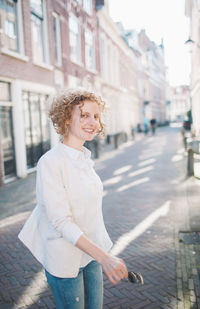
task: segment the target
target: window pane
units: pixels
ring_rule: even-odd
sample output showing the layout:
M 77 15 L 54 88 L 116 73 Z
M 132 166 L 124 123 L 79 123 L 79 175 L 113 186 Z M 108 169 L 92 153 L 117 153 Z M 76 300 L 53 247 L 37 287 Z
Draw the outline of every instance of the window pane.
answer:
M 49 124 L 47 116 L 46 109 L 47 95 L 45 95 L 34 93 L 24 92 L 23 94 L 24 112 L 25 134 L 26 145 L 27 165 L 28 168 L 33 167 L 37 164 L 37 162 L 42 155 L 50 148 L 50 141 Z
M 61 65 L 61 50 L 60 33 L 60 20 L 59 16 L 54 16 L 53 18 L 54 34 L 55 47 L 55 51 L 56 61 L 57 65 Z
M 92 14 L 92 0 L 83 0 L 83 5 L 85 10 L 88 14 Z
M 2 46 L 10 50 L 19 52 L 19 35 L 18 28 L 17 11 L 19 4 L 13 1 L 5 0 L 1 0 L 0 3 L 0 14 L 1 26 L 3 31 L 1 37 Z
M 32 144 L 31 127 L 30 115 L 29 104 L 29 99 L 28 94 L 29 93 L 25 92 L 23 94 L 23 100 L 24 116 L 24 120 L 25 138 L 26 150 L 27 166 L 30 167 L 31 167 L 31 161 L 32 163 L 31 156 Z
M 93 40 L 92 33 L 88 31 L 86 31 L 85 34 L 86 44 L 90 45 L 91 47 L 92 45 L 93 41 L 92 43 Z
M 41 18 L 43 17 L 43 5 L 42 0 L 32 0 L 30 1 L 31 11 L 35 13 L 35 15 L 36 15 Z
M 10 84 L 6 82 L 0 81 L 0 101 L 11 101 L 10 90 Z
M 41 142 L 41 138 L 40 123 L 40 117 L 39 102 L 39 98 L 37 94 L 30 93 L 30 104 L 31 116 L 32 134 L 32 143 L 36 145 L 37 144 Z
M 69 21 L 69 28 L 70 32 L 69 36 L 70 40 L 70 56 L 71 60 L 77 62 L 81 62 L 81 49 L 80 47 L 81 43 L 80 38 L 80 34 L 78 21 L 75 16 L 70 16 Z
M 49 132 L 50 126 L 49 128 L 49 123 L 47 115 L 47 107 L 46 103 L 48 98 L 49 97 L 45 95 L 41 95 L 40 98 L 40 102 L 41 120 L 41 125 L 42 135 L 43 149 L 43 153 L 50 149 L 50 140 L 49 135 L 50 137 L 50 130 Z
M 39 18 L 32 14 L 31 18 L 32 32 L 32 36 L 33 52 L 34 60 L 37 62 L 43 62 L 45 61 L 44 56 L 44 49 L 43 30 L 43 21 Z
M 76 18 L 75 17 L 71 17 L 70 15 L 69 21 L 69 25 L 70 31 L 76 34 L 78 34 L 78 22 Z
M 94 50 L 94 43 L 93 36 L 91 32 L 92 31 L 85 31 L 85 55 L 86 67 L 90 69 L 94 69 L 95 67 Z
M 12 126 L 12 122 L 11 107 L 6 107 L 0 106 L 0 120 L 1 140 L 3 153 L 4 171 L 5 176 L 15 174 L 15 164 L 14 147 L 13 143 Z
M 57 33 L 57 21 L 55 16 L 53 19 L 54 33 L 55 48 L 56 61 L 58 61 L 58 55 L 57 40 L 58 42 Z

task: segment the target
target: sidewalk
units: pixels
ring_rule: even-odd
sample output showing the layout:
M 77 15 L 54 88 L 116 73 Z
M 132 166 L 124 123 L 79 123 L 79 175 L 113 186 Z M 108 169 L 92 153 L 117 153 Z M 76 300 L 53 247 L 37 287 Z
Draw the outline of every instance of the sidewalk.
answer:
M 176 209 L 177 223 L 175 233 L 176 261 L 177 291 L 178 303 L 178 309 L 200 308 L 200 201 L 199 197 L 200 189 L 200 180 L 192 177 L 185 180 L 179 187 L 176 198 Z
M 174 156 L 177 161 L 174 166 L 168 166 L 168 148 L 175 145 L 171 135 L 164 129 L 159 131 L 158 136 L 154 138 L 141 136 L 137 141 L 121 145 L 119 149 L 105 153 L 100 159 L 96 160 L 96 168 L 104 183 L 105 192 L 104 205 L 104 213 L 109 233 L 117 244 L 121 238 L 121 244 L 126 247 L 120 256 L 126 259 L 129 269 L 135 269 L 143 273 L 145 278 L 145 286 L 136 286 L 123 282 L 115 286 L 111 285 L 105 277 L 104 309 L 114 308 L 135 309 L 144 308 L 151 309 L 175 309 L 200 308 L 200 250 L 199 233 L 193 233 L 200 230 L 200 204 L 199 200 L 200 180 L 193 178 L 186 179 L 186 159 L 183 153 Z M 16 237 L 24 222 L 35 205 L 35 174 L 31 174 L 26 178 L 11 183 L 0 189 L 0 309 L 49 308 L 55 308 L 51 293 L 46 283 L 42 268 Z M 160 146 L 165 147 L 162 156 L 162 161 L 157 163 L 157 168 L 134 180 L 135 186 L 128 191 L 124 188 L 130 184 L 128 176 L 120 179 L 122 170 L 132 165 L 135 170 L 138 159 L 147 157 L 151 147 L 152 141 L 157 148 L 157 157 L 158 159 Z M 126 244 L 128 238 L 132 237 L 142 228 L 141 224 L 161 209 L 168 209 L 168 203 L 159 208 L 155 205 L 162 205 L 164 200 L 169 199 L 169 193 L 172 197 L 171 206 L 168 213 L 162 215 L 159 220 L 146 229 L 134 242 L 134 246 Z M 175 166 L 178 172 L 176 179 L 173 174 Z M 147 206 L 146 197 L 149 193 L 151 197 Z M 167 188 L 170 178 L 174 182 Z M 180 149 L 182 141 L 177 137 Z M 140 171 L 150 166 L 143 165 Z M 164 185 L 158 190 L 159 182 Z M 137 181 L 145 183 L 137 186 Z M 152 182 L 147 182 L 148 176 Z M 120 181 L 120 188 L 116 182 Z M 144 164 L 144 160 L 138 162 Z M 165 172 L 165 178 L 161 177 Z

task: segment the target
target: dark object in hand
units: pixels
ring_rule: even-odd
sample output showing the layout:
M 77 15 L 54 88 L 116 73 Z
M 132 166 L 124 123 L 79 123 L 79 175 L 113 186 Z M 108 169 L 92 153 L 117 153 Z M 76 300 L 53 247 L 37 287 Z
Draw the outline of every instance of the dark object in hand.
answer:
M 144 284 L 144 280 L 142 275 L 140 273 L 132 272 L 128 272 L 128 278 L 129 282 L 134 283 L 139 283 Z

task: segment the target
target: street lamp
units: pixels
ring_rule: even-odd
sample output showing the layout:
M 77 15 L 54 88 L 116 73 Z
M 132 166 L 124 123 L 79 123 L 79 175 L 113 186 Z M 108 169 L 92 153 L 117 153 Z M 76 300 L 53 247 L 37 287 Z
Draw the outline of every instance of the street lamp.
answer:
M 194 40 L 193 41 L 189 35 L 188 41 L 187 39 L 185 42 L 185 44 L 190 46 L 194 45 L 198 47 L 199 48 L 200 48 L 200 44 L 196 43 Z

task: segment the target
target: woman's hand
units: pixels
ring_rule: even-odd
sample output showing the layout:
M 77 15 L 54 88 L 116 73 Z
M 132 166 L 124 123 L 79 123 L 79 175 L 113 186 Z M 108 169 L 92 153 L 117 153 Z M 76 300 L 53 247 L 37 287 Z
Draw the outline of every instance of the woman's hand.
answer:
M 102 265 L 103 270 L 107 276 L 111 283 L 115 284 L 119 282 L 122 279 L 128 278 L 128 272 L 126 266 L 124 262 L 121 258 L 115 257 L 107 253 L 103 250 L 97 246 L 84 235 L 82 234 L 77 241 L 76 244 L 77 247 L 95 259 L 98 263 Z
M 103 270 L 110 281 L 111 283 L 116 284 L 122 279 L 128 278 L 128 272 L 126 266 L 124 262 L 121 258 L 115 257 L 108 254 L 107 254 L 101 262 L 101 263 Z

